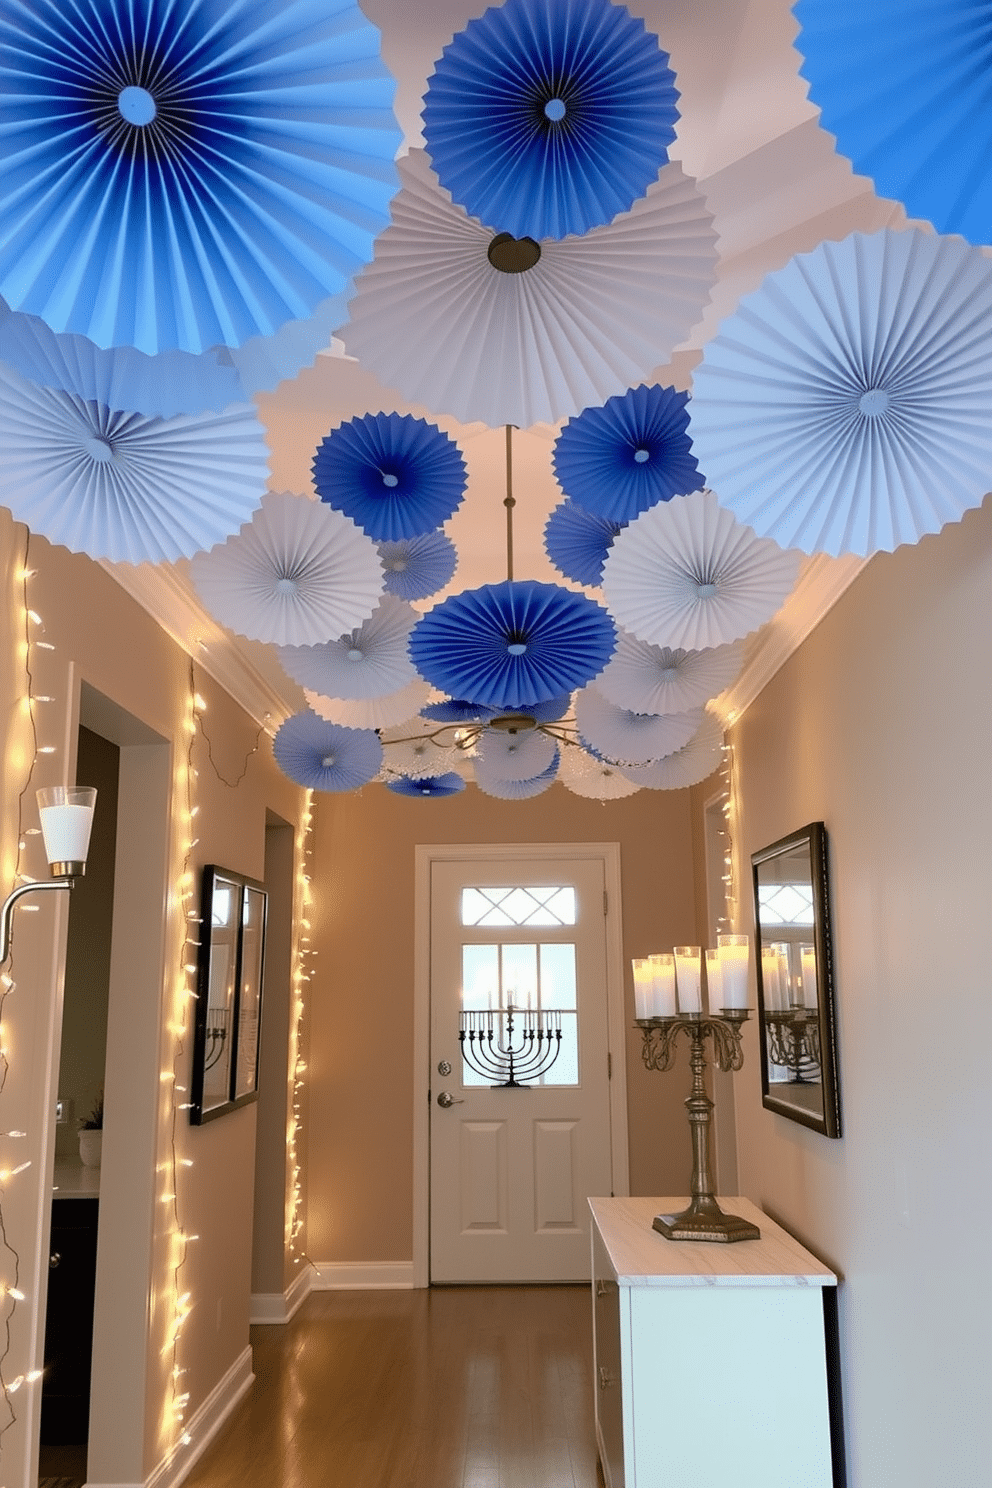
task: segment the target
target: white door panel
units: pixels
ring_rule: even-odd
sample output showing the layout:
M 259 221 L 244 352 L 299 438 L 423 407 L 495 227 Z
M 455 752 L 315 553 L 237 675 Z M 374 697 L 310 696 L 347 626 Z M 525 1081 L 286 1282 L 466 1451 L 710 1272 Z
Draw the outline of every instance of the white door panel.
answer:
M 431 1277 L 437 1281 L 566 1281 L 587 1279 L 589 1273 L 587 1196 L 612 1192 L 603 858 L 528 860 L 433 861 L 431 879 Z M 498 1028 L 501 1011 L 509 1004 L 560 1013 L 563 1033 L 558 1059 L 540 1080 L 509 1089 L 465 1066 L 458 1037 L 461 1008 L 492 1010 Z M 507 914 L 498 905 L 490 915 L 484 895 L 468 895 L 465 915 L 471 920 L 523 919 L 524 924 L 462 923 L 462 892 L 490 886 L 493 890 L 522 885 L 536 894 L 518 896 Z M 574 923 L 563 923 L 540 902 L 554 886 L 575 889 Z M 553 901 L 567 921 L 570 901 L 566 894 Z M 445 1109 L 436 1102 L 441 1091 L 453 1100 Z M 452 1067 L 449 1075 L 438 1073 L 444 1062 Z

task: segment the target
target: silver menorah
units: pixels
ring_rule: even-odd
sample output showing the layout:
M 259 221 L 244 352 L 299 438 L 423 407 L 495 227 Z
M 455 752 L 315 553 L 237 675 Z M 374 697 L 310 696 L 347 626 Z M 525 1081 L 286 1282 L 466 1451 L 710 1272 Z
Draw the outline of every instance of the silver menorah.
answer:
M 560 1052 L 562 1036 L 561 1012 L 515 1008 L 511 1003 L 505 1010 L 471 1011 L 461 1013 L 459 1039 L 464 1060 L 475 1072 L 494 1083 L 493 1088 L 515 1088 L 539 1078 L 551 1069 Z

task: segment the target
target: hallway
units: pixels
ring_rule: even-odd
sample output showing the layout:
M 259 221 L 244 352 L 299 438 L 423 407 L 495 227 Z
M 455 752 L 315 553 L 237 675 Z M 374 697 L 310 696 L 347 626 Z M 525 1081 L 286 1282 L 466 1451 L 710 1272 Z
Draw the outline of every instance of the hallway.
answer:
M 594 1436 L 590 1300 L 588 1286 L 434 1288 L 427 1290 L 312 1293 L 289 1325 L 252 1328 L 255 1385 L 187 1479 L 188 1488 L 421 1488 L 595 1488 L 601 1484 Z

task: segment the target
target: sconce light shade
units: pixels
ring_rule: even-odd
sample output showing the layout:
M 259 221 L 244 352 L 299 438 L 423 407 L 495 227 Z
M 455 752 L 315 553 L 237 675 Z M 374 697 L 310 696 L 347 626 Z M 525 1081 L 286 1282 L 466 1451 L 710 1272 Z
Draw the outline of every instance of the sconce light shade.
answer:
M 47 856 L 53 877 L 74 877 L 84 874 L 97 792 L 94 787 L 65 786 L 44 787 L 37 791 L 40 823 Z

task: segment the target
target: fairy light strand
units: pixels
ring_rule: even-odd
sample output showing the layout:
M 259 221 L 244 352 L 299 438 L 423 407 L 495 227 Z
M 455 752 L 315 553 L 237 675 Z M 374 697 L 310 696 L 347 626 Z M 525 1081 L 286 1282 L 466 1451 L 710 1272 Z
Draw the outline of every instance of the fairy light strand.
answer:
M 297 932 L 294 937 L 291 988 L 293 1002 L 288 1067 L 291 1072 L 292 1088 L 287 1135 L 287 1149 L 290 1167 L 290 1196 L 286 1219 L 286 1242 L 294 1268 L 309 1260 L 299 1242 L 304 1226 L 302 1187 L 302 1166 L 300 1148 L 303 1124 L 302 1105 L 306 1065 L 303 1055 L 304 1028 L 307 1008 L 305 990 L 312 977 L 311 962 L 314 955 L 310 937 L 309 907 L 312 901 L 311 880 L 309 870 L 312 851 L 313 813 L 313 791 L 307 789 L 297 834 L 296 853 L 297 870 L 296 915 Z
M 230 789 L 236 789 L 247 774 L 252 758 L 257 754 L 271 714 L 265 713 L 252 745 L 245 757 L 242 769 L 235 779 L 229 780 L 220 771 L 214 758 L 212 741 L 203 724 L 203 715 L 206 711 L 206 704 L 201 695 L 196 691 L 194 664 L 191 657 L 189 665 L 190 686 L 194 701 L 194 716 L 196 725 L 205 742 L 208 761 L 217 779 Z

